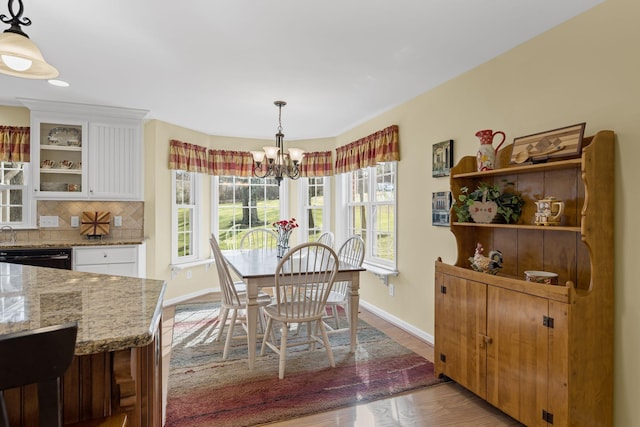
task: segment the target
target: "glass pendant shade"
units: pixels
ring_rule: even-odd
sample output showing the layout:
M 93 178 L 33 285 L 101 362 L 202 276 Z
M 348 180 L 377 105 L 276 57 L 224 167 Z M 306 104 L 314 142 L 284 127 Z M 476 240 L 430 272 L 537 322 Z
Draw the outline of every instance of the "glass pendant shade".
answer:
M 5 32 L 0 35 L 0 73 L 18 77 L 33 79 L 51 79 L 56 77 L 60 74 L 57 69 L 46 62 L 37 46 L 29 38 L 19 34 L 9 32 Z
M 252 157 L 253 155 L 254 162 L 258 163 L 262 163 L 264 160 L 265 156 L 265 152 L 263 151 L 259 151 L 253 150 L 255 151 L 251 151 Z
M 294 163 L 297 163 L 301 162 L 304 152 L 304 150 L 297 148 L 289 148 L 288 151 L 289 155 L 291 159 Z
M 266 146 L 262 148 L 265 151 L 267 159 L 271 160 L 275 160 L 277 156 L 280 149 L 279 147 L 273 146 Z

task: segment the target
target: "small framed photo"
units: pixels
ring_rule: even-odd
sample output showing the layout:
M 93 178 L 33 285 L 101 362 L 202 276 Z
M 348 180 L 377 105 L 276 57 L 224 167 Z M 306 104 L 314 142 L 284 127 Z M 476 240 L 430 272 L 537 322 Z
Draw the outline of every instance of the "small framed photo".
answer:
M 449 176 L 453 161 L 453 140 L 448 140 L 433 145 L 432 166 L 432 177 L 438 177 Z
M 583 137 L 586 123 L 580 123 L 574 125 L 521 137 L 515 138 L 512 147 L 512 151 L 510 159 L 510 163 L 515 164 L 521 164 L 526 162 L 539 163 L 544 162 L 550 159 L 563 159 L 576 158 L 581 155 Z
M 451 191 L 443 191 L 439 192 L 432 192 L 432 226 L 450 226 L 450 212 L 452 201 Z

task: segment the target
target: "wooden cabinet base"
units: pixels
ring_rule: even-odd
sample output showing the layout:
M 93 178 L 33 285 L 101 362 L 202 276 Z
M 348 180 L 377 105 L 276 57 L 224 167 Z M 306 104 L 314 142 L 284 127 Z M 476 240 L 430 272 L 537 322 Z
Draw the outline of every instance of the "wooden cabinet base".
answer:
M 63 393 L 63 417 L 65 425 L 90 420 L 99 419 L 109 415 L 126 413 L 129 427 L 152 427 L 162 425 L 162 412 L 161 331 L 158 327 L 153 341 L 147 345 L 118 351 L 79 356 L 75 356 L 71 366 L 65 374 L 62 385 Z M 24 387 L 5 391 L 5 400 L 8 411 L 10 425 L 38 425 L 37 388 L 34 384 Z

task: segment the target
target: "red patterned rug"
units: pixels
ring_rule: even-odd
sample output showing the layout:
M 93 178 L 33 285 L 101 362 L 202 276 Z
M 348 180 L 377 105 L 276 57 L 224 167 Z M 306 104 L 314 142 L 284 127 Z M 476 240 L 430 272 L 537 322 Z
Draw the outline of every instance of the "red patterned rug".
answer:
M 236 341 L 227 361 L 221 361 L 224 338 L 219 342 L 214 342 L 219 326 L 217 322 L 218 305 L 210 303 L 183 304 L 176 308 L 170 364 L 166 427 L 191 426 L 249 426 L 292 418 L 387 397 L 441 382 L 434 376 L 432 363 L 402 346 L 380 331 L 360 319 L 358 326 L 358 345 L 355 353 L 349 353 L 348 331 L 329 335 L 337 367 L 331 369 L 324 348 L 308 353 L 305 346 L 289 349 L 284 380 L 278 380 L 278 356 L 269 350 L 265 356 L 258 355 L 255 368 L 249 372 L 247 365 L 246 341 Z

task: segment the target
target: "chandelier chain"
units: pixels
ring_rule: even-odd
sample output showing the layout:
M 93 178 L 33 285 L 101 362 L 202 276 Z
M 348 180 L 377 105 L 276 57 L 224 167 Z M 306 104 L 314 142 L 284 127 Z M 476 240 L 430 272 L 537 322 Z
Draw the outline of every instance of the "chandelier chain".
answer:
M 10 28 L 6 29 L 4 32 L 14 33 L 22 35 L 28 38 L 28 35 L 23 32 L 20 25 L 27 26 L 31 25 L 32 21 L 27 17 L 21 18 L 24 11 L 24 6 L 22 0 L 18 0 L 18 10 L 16 14 L 14 11 L 14 0 L 8 0 L 8 7 L 11 18 L 10 18 L 4 14 L 0 15 L 0 20 L 4 23 L 11 24 Z

